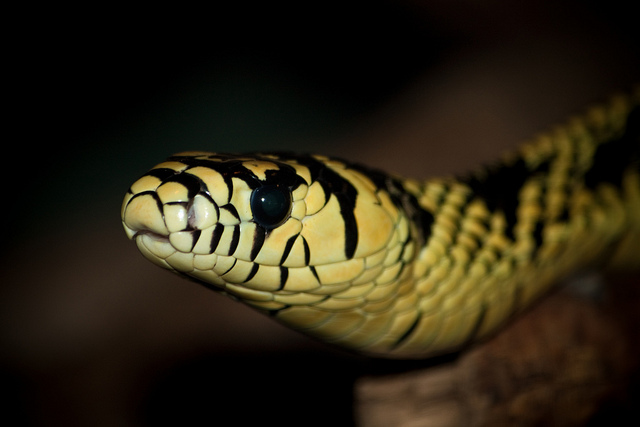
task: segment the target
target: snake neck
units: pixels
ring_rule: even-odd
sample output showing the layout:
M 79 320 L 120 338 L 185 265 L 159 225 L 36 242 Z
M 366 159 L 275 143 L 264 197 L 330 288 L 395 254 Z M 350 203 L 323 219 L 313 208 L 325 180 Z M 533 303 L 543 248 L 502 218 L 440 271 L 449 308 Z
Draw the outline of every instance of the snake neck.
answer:
M 479 338 L 491 332 L 508 316 L 528 305 L 565 276 L 580 268 L 607 264 L 611 266 L 637 265 L 640 243 L 640 106 L 637 98 L 616 100 L 607 108 L 594 109 L 585 117 L 537 138 L 495 164 L 463 177 L 429 180 L 425 182 L 403 181 L 402 188 L 416 200 L 422 214 L 411 212 L 409 216 L 428 218 L 432 221 L 427 235 L 423 226 L 414 226 L 415 241 L 421 241 L 411 273 L 407 273 L 406 286 L 419 295 L 417 303 L 422 318 L 440 309 L 441 322 L 468 314 L 467 329 L 446 337 L 450 341 Z M 412 348 L 412 337 L 424 335 L 410 329 L 398 347 Z M 438 342 L 434 347 L 447 347 L 448 342 Z M 415 324 L 417 329 L 424 323 L 419 320 Z

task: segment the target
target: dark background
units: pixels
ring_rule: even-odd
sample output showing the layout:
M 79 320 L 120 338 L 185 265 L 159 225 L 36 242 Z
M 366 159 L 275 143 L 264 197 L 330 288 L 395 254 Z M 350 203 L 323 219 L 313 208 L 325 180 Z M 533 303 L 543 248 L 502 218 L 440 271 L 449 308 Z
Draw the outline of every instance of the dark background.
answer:
M 4 92 L 6 124 L 3 176 L 3 244 L 0 283 L 0 377 L 5 393 L 3 413 L 25 425 L 148 425 L 211 422 L 230 416 L 237 422 L 268 420 L 283 425 L 351 425 L 351 385 L 355 377 L 379 366 L 306 339 L 233 302 L 154 267 L 124 238 L 118 212 L 126 189 L 140 174 L 172 153 L 191 149 L 227 152 L 286 149 L 337 155 L 417 178 L 467 170 L 617 90 L 628 90 L 640 75 L 639 33 L 632 3 L 620 1 L 533 1 L 521 6 L 507 1 L 404 1 L 324 2 L 312 5 L 261 2 L 197 8 L 154 6 L 144 10 L 116 4 L 16 9 L 8 12 L 9 31 L 4 41 Z

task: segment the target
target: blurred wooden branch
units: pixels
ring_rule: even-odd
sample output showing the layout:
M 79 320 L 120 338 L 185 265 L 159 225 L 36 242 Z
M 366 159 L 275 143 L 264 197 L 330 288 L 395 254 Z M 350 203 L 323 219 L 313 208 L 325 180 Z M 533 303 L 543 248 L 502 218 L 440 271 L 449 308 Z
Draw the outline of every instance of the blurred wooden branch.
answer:
M 492 339 L 464 353 L 454 361 L 433 367 L 399 374 L 363 377 L 356 383 L 356 417 L 360 426 L 367 427 L 459 426 L 548 425 L 557 426 L 582 425 L 594 416 L 605 403 L 623 399 L 632 375 L 638 370 L 640 333 L 640 288 L 637 277 L 615 280 L 614 286 L 608 286 L 604 298 L 596 303 L 562 290 L 551 295 Z

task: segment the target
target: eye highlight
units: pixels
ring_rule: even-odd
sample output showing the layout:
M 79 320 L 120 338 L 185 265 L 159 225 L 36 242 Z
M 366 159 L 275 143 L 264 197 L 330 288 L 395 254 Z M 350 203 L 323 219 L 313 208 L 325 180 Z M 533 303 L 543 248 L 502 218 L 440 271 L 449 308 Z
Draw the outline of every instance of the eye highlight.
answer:
M 292 205 L 291 191 L 287 188 L 274 185 L 266 185 L 253 190 L 251 195 L 250 204 L 254 220 L 257 224 L 268 230 L 274 229 L 283 223 L 290 216 Z

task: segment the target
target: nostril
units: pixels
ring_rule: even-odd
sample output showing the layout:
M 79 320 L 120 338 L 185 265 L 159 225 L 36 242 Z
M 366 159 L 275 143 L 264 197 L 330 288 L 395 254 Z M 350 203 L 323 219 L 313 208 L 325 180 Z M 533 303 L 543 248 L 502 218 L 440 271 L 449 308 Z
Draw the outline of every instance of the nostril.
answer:
M 187 206 L 187 223 L 189 228 L 195 230 L 201 230 L 214 226 L 218 219 L 218 211 L 216 206 L 212 199 L 207 195 L 199 194 L 190 200 Z

